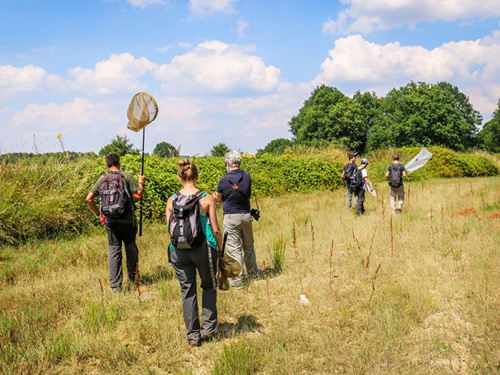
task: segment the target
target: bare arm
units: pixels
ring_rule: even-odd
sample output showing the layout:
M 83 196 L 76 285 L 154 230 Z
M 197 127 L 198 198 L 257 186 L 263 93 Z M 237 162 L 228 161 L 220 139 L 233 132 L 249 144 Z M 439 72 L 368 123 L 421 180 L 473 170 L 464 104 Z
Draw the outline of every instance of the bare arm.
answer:
M 146 177 L 144 175 L 140 175 L 139 180 L 139 190 L 131 195 L 137 200 L 139 200 L 141 199 L 143 194 L 145 181 Z
M 215 206 L 215 203 L 213 198 L 207 195 L 205 200 L 207 204 L 208 208 L 208 213 L 213 233 L 216 240 L 219 253 L 219 255 L 222 250 L 222 236 L 220 228 L 218 223 Z
M 403 171 L 402 173 L 403 177 L 406 177 L 407 175 L 406 171 Z
M 96 204 L 95 203 L 94 198 L 97 196 L 91 192 L 89 192 L 86 198 L 86 201 L 91 210 L 98 216 L 99 216 L 99 210 Z
M 172 211 L 172 204 L 173 198 L 174 197 L 170 196 L 167 202 L 166 209 L 166 215 L 167 223 L 169 219 Z
M 388 180 L 389 178 L 390 173 L 388 170 L 385 175 L 385 179 Z
M 216 201 L 214 202 L 220 203 L 222 202 L 223 194 L 216 191 L 213 194 L 213 199 Z
M 366 176 L 365 179 L 364 177 L 365 182 L 370 189 L 370 191 L 373 191 L 373 188 L 370 182 Z

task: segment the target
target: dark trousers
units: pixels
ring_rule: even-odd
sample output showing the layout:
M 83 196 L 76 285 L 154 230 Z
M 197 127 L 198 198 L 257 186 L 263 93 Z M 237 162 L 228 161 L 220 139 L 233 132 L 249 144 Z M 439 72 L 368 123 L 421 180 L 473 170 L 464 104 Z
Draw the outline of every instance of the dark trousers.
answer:
M 186 337 L 189 342 L 197 342 L 200 338 L 200 323 L 197 296 L 196 270 L 198 270 L 201 280 L 201 287 L 203 291 L 202 298 L 202 318 L 201 329 L 205 338 L 217 332 L 217 309 L 216 305 L 217 299 L 216 281 L 215 276 L 216 271 L 217 251 L 205 243 L 197 249 L 178 249 L 174 248 L 170 254 L 170 258 L 180 284 L 182 297 L 183 315 L 186 328 Z M 212 261 L 210 265 L 210 257 Z
M 365 197 L 365 190 L 362 186 L 361 188 L 356 188 L 354 191 L 354 193 L 357 198 L 356 214 L 360 215 L 365 213 L 364 205 Z
M 127 270 L 129 282 L 133 283 L 135 280 L 135 275 L 138 264 L 138 249 L 135 240 L 136 240 L 137 226 L 132 224 L 110 223 L 106 223 L 106 228 L 108 236 L 108 259 L 110 284 L 111 288 L 120 288 L 123 282 L 122 263 L 122 241 L 125 247 Z

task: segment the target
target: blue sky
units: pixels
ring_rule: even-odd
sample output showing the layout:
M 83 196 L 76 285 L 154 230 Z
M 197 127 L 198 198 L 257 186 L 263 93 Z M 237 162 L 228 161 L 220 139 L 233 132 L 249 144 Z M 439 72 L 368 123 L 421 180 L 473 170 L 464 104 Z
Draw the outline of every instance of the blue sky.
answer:
M 97 152 L 116 135 L 127 135 L 137 148 L 141 146 L 142 135 L 128 130 L 126 112 L 134 93 L 145 91 L 153 95 L 160 106 L 158 118 L 146 128 L 146 151 L 150 153 L 158 142 L 165 141 L 181 148 L 181 154 L 207 154 L 213 145 L 223 141 L 232 148 L 253 153 L 273 139 L 281 137 L 290 138 L 288 122 L 298 111 L 315 87 L 323 83 L 336 87 L 348 96 L 357 91 L 373 91 L 380 96 L 413 80 L 434 83 L 444 80 L 458 86 L 487 121 L 496 108 L 500 95 L 500 0 L 350 0 L 332 1 L 188 0 L 106 0 L 78 1 L 56 0 L 0 0 L 0 148 L 0 152 L 33 151 L 35 141 L 40 152 L 59 151 L 61 147 L 56 136 L 61 132 L 65 150 Z

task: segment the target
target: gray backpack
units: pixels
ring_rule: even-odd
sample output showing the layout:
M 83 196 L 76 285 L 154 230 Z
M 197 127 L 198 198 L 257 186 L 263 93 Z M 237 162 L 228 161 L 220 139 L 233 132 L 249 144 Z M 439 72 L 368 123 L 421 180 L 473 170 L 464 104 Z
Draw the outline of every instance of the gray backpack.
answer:
M 173 195 L 172 209 L 168 225 L 170 237 L 172 245 L 178 249 L 194 249 L 200 247 L 206 239 L 204 231 L 201 224 L 201 212 L 199 199 L 205 196 L 205 192 L 199 191 L 195 194 L 187 196 L 183 195 L 178 192 Z

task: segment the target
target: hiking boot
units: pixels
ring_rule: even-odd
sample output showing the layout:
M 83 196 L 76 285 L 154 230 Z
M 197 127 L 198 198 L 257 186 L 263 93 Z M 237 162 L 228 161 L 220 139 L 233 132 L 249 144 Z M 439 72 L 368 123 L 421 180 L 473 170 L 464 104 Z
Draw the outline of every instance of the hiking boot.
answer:
M 122 292 L 122 288 L 120 287 L 112 287 L 111 289 L 113 293 L 120 293 Z
M 197 340 L 191 340 L 193 341 L 188 340 L 188 342 L 191 347 L 199 347 L 201 344 L 201 340 L 199 339 Z
M 204 342 L 217 341 L 219 339 L 219 335 L 217 331 L 207 335 L 203 335 L 202 340 Z
M 251 279 L 256 279 L 263 276 L 264 274 L 263 270 L 257 269 L 253 272 L 248 274 L 247 277 Z

